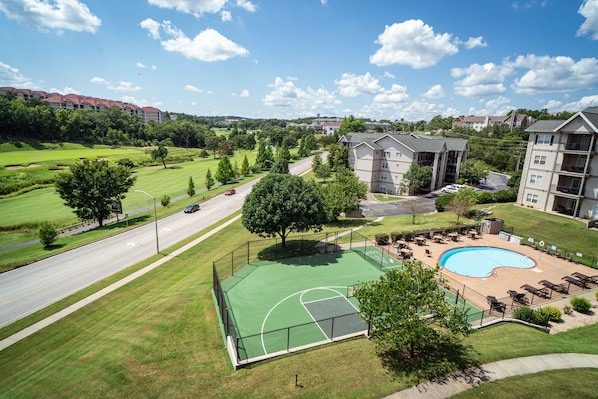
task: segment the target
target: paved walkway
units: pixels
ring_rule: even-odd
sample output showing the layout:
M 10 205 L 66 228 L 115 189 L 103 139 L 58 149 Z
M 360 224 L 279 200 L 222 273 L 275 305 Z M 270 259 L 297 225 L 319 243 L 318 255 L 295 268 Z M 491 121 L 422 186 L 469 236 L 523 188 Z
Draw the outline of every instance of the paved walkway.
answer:
M 461 372 L 448 375 L 390 395 L 385 399 L 436 399 L 447 398 L 466 390 L 480 385 L 484 383 L 510 377 L 550 370 L 577 368 L 598 368 L 598 355 L 567 353 L 565 354 L 555 354 L 525 357 L 499 361 L 487 364 Z

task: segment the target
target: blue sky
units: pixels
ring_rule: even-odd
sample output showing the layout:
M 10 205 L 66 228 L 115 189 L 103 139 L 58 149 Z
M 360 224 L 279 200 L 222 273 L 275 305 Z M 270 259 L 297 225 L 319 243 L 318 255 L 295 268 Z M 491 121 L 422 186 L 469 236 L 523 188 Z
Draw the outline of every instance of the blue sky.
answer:
M 515 108 L 579 111 L 598 102 L 598 0 L 461 0 L 457 1 L 433 0 L 111 0 L 0 0 L 0 86 L 79 94 L 154 106 L 166 111 L 210 116 L 233 115 L 254 118 L 291 119 L 318 115 L 364 117 L 374 119 L 430 120 L 434 115 L 503 115 Z

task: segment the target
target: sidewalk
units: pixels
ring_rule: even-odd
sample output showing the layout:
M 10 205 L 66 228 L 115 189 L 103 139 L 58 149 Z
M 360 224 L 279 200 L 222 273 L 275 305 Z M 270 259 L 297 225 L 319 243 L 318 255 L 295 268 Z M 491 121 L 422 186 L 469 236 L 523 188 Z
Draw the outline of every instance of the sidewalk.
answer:
M 488 382 L 510 377 L 550 370 L 578 368 L 598 368 L 598 355 L 568 353 L 566 354 L 554 354 L 517 358 L 499 361 L 487 364 L 461 372 L 450 374 L 431 381 L 426 382 L 396 393 L 386 397 L 386 399 L 436 399 L 447 398 L 461 392 Z

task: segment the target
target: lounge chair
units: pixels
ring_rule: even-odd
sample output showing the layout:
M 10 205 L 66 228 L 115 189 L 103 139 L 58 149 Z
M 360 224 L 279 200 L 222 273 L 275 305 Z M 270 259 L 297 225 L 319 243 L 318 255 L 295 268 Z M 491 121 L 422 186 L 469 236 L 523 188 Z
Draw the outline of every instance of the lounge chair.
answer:
M 531 246 L 533 249 L 538 250 L 539 248 L 537 242 L 538 241 L 534 241 Z
M 542 250 L 543 254 L 544 253 L 550 254 L 550 248 L 547 244 Z
M 563 257 L 562 252 L 562 250 L 558 249 L 557 251 L 552 253 L 552 255 L 558 257 L 558 258 L 562 258 Z
M 568 282 L 570 287 L 571 284 L 573 284 L 582 288 L 585 289 L 589 288 L 587 285 L 585 280 L 583 280 L 570 276 L 564 276 L 562 279 Z
M 508 290 L 507 293 L 509 294 L 513 301 L 523 305 L 527 305 L 529 302 L 528 298 L 527 298 L 525 293 L 520 293 L 514 290 Z
M 556 284 L 546 280 L 542 280 L 538 283 L 556 292 L 565 294 L 569 293 L 567 287 L 563 284 Z
M 493 309 L 503 313 L 506 311 L 506 305 L 504 302 L 500 301 L 497 300 L 496 297 L 492 296 L 486 296 L 487 300 L 489 305 L 490 305 L 491 310 Z
M 521 288 L 531 293 L 536 296 L 543 298 L 549 298 L 550 296 L 550 292 L 547 287 L 540 288 L 542 289 L 538 288 L 532 286 L 528 284 L 524 284 L 524 285 L 519 288 Z
M 579 272 L 575 272 L 571 274 L 571 275 L 587 283 L 589 282 L 590 283 L 598 284 L 598 276 L 588 276 Z
M 576 262 L 578 261 L 574 260 L 573 255 L 572 253 L 567 253 L 567 256 L 566 254 L 565 259 L 569 261 L 570 262 L 571 262 L 578 263 Z

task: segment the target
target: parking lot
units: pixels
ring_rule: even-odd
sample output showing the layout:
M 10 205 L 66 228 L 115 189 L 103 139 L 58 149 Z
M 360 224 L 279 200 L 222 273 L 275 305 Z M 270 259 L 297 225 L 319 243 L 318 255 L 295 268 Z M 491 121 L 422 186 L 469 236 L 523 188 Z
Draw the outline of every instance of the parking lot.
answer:
M 419 196 L 404 200 L 381 202 L 376 201 L 371 195 L 366 201 L 362 201 L 361 206 L 364 216 L 367 217 L 393 216 L 398 215 L 410 215 L 411 211 L 406 204 L 408 202 L 417 202 L 422 214 L 431 213 L 435 211 L 435 199 L 441 194 L 440 189 L 425 196 Z M 508 179 L 506 175 L 490 172 L 483 183 L 476 188 L 476 191 L 483 191 L 492 192 L 502 190 L 508 188 L 507 183 Z

